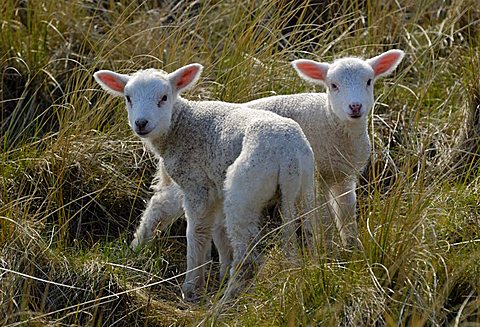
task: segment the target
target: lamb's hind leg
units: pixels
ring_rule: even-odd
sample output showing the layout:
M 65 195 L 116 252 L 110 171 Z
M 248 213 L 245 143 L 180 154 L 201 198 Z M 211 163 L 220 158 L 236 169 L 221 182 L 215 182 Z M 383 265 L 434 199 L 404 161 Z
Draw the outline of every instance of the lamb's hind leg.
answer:
M 308 174 L 304 174 L 302 180 L 303 180 L 301 189 L 297 197 L 296 205 L 300 209 L 302 228 L 302 234 L 303 240 L 302 244 L 306 244 L 308 246 L 308 250 L 313 254 L 318 254 L 317 247 L 320 242 L 322 236 L 319 231 L 322 231 L 321 222 L 321 211 L 315 210 L 315 189 L 313 167 Z
M 226 229 L 230 240 L 233 251 L 233 261 L 228 285 L 225 294 L 225 299 L 236 295 L 236 294 L 253 275 L 254 269 L 254 265 L 257 260 L 258 254 L 255 247 L 259 236 L 259 224 L 262 210 L 267 202 L 274 196 L 277 185 L 277 180 L 275 172 L 262 170 L 261 164 L 250 164 L 243 162 L 244 157 L 239 157 L 235 163 L 228 169 L 225 184 L 225 198 L 224 205 Z
M 297 214 L 296 205 L 300 187 L 299 183 L 295 183 L 293 180 L 288 186 L 281 187 L 282 198 L 281 196 L 281 212 L 283 219 L 283 228 L 284 236 L 282 239 L 282 245 L 284 253 L 291 259 L 296 258 L 296 253 L 298 244 L 297 239 L 296 231 L 298 227 Z
M 246 282 L 252 278 L 255 270 L 255 264 L 258 264 L 258 251 L 256 248 L 259 237 L 259 223 L 262 210 L 261 206 L 232 206 L 226 214 L 227 222 L 227 229 L 233 251 L 233 261 L 230 270 L 230 275 L 226 293 L 225 292 L 226 299 L 234 296 L 243 288 Z
M 232 263 L 233 257 L 233 251 L 226 231 L 224 215 L 223 210 L 219 210 L 216 214 L 215 221 L 213 229 L 213 240 L 218 252 L 219 256 L 220 266 L 220 271 L 219 276 L 220 282 L 224 278 L 229 271 Z

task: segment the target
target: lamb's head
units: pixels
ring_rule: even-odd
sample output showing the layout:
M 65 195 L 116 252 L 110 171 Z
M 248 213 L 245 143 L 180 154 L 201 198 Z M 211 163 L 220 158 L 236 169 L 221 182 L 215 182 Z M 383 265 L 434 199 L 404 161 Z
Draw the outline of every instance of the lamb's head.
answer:
M 95 79 L 106 91 L 115 96 L 122 96 L 125 98 L 128 115 L 129 123 L 134 132 L 140 137 L 148 139 L 152 139 L 167 132 L 170 128 L 173 106 L 179 94 L 194 85 L 198 79 L 203 68 L 201 64 L 191 64 L 181 68 L 170 74 L 154 69 L 141 70 L 131 75 L 125 75 L 106 70 L 100 70 L 94 74 Z
M 301 77 L 313 83 L 324 85 L 327 89 L 328 101 L 330 106 L 333 111 L 340 119 L 350 121 L 365 120 L 374 104 L 373 86 L 376 79 L 389 74 L 396 68 L 404 56 L 404 52 L 400 50 L 390 50 L 376 57 L 366 60 L 355 58 L 343 58 L 335 61 L 331 64 L 318 62 L 304 59 L 296 60 L 291 63 Z

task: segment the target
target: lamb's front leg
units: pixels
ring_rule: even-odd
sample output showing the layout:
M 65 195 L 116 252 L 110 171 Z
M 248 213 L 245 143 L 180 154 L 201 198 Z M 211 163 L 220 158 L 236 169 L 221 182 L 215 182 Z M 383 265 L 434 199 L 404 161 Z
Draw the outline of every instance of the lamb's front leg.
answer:
M 185 213 L 187 221 L 187 229 L 186 233 L 187 239 L 187 270 L 184 283 L 182 287 L 184 298 L 191 301 L 196 300 L 205 287 L 205 266 L 208 256 L 208 252 L 211 248 L 212 232 L 213 225 L 215 220 L 214 215 L 216 204 L 205 201 L 201 197 L 194 195 L 185 197 Z
M 359 248 L 358 230 L 356 218 L 356 180 L 348 179 L 344 181 L 330 186 L 329 201 L 330 212 L 333 216 L 343 244 L 348 248 Z
M 143 214 L 139 225 L 135 233 L 134 238 L 130 245 L 133 250 L 140 246 L 149 241 L 153 236 L 155 229 L 164 230 L 183 214 L 183 193 L 180 188 L 176 183 L 171 182 L 167 185 L 156 185 L 157 190 L 149 201 L 146 209 Z

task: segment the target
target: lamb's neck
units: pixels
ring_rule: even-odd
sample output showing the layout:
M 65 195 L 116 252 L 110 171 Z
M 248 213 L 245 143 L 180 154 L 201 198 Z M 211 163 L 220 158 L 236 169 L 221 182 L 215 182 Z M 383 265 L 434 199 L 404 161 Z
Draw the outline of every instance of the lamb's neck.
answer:
M 168 134 L 170 133 L 166 133 L 164 134 L 156 136 L 154 139 L 147 139 L 145 142 L 147 146 L 154 154 L 163 158 L 165 154 L 167 146 Z
M 334 113 L 330 103 L 328 103 L 326 119 L 329 126 L 332 130 L 337 131 L 341 133 L 349 138 L 354 139 L 360 139 L 368 137 L 368 132 L 367 128 L 368 118 L 366 117 L 362 117 L 355 120 L 345 120 L 340 118 Z

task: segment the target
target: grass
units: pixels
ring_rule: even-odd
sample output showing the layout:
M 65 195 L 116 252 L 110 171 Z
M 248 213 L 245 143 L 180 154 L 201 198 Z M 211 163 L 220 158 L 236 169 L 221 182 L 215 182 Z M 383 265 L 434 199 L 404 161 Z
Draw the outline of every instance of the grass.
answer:
M 182 325 L 289 326 L 303 325 L 406 326 L 480 326 L 479 277 L 480 248 L 478 136 L 480 95 L 480 10 L 475 0 L 459 1 L 327 1 L 98 1 L 5 1 L 1 3 L 0 70 L 0 325 L 5 326 L 79 325 L 86 326 Z M 110 98 L 95 84 L 91 74 L 101 68 L 127 73 L 150 66 L 170 71 L 190 62 L 199 62 L 206 66 L 201 81 L 187 97 L 239 102 L 274 94 L 284 94 L 318 90 L 298 78 L 288 62 L 299 57 L 327 61 L 346 55 L 369 57 L 391 48 L 403 48 L 408 55 L 393 76 L 375 83 L 377 103 L 370 122 L 373 149 L 371 163 L 360 179 L 358 211 L 360 234 L 365 250 L 354 254 L 338 250 L 335 256 L 304 257 L 300 267 L 291 267 L 273 247 L 268 252 L 251 289 L 218 312 L 217 283 L 212 280 L 202 304 L 184 303 L 179 293 L 185 267 L 185 223 L 181 220 L 139 253 L 132 253 L 127 246 L 150 193 L 148 188 L 155 169 L 155 160 L 129 131 L 122 102 Z M 218 269 L 212 264 L 212 277 Z

